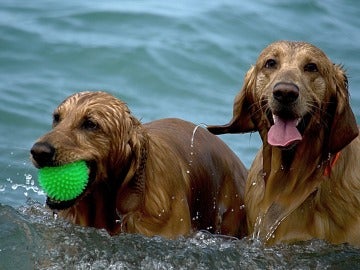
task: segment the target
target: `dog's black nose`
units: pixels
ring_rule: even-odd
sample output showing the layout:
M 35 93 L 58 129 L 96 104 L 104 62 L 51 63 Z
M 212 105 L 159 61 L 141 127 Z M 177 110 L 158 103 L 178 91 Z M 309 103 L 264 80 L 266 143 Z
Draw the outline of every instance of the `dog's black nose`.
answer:
M 282 103 L 284 104 L 288 104 L 292 103 L 298 99 L 299 95 L 299 90 L 298 86 L 292 83 L 285 83 L 281 82 L 276 84 L 273 89 L 273 96 L 277 101 Z
M 46 142 L 38 142 L 33 145 L 33 146 L 30 151 L 33 159 L 37 164 L 40 167 L 51 166 L 53 162 L 53 160 L 55 153 L 55 148 L 50 144 Z

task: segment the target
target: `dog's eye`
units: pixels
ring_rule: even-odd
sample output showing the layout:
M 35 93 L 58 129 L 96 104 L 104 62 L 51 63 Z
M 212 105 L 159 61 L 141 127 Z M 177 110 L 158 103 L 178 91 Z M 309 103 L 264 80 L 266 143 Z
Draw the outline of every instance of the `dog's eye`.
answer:
M 272 59 L 268 59 L 265 64 L 265 68 L 267 68 L 271 69 L 276 68 L 277 64 L 276 60 Z
M 53 116 L 53 125 L 55 125 L 59 123 L 60 121 L 60 115 L 58 113 L 54 113 Z
M 81 127 L 86 130 L 91 130 L 91 131 L 99 129 L 98 128 L 98 124 L 92 120 L 88 119 L 85 119 L 84 122 L 83 122 Z
M 307 72 L 317 72 L 318 70 L 317 65 L 314 63 L 309 63 L 304 66 L 304 71 Z

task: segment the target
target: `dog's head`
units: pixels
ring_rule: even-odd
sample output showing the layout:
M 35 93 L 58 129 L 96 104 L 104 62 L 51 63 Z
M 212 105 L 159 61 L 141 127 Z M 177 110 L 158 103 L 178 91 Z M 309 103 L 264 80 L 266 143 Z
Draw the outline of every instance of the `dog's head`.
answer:
M 63 209 L 71 206 L 82 196 L 88 192 L 95 186 L 97 182 L 106 181 L 124 176 L 129 169 L 131 160 L 134 153 L 134 145 L 138 141 L 135 130 L 142 127 L 140 122 L 132 116 L 128 108 L 125 103 L 109 94 L 104 92 L 81 92 L 73 95 L 64 100 L 55 110 L 53 114 L 53 121 L 52 130 L 37 140 L 31 150 L 31 158 L 33 163 L 37 168 L 52 167 L 59 166 L 81 160 L 85 161 L 89 168 L 89 183 L 83 194 L 73 200 L 64 202 L 48 198 L 47 203 L 51 208 L 58 209 Z
M 245 77 L 243 88 L 235 99 L 232 119 L 228 124 L 221 126 L 209 126 L 209 130 L 215 134 L 259 131 L 263 140 L 271 145 L 286 149 L 292 147 L 302 140 L 306 133 L 316 134 L 316 130 L 323 129 L 327 130 L 328 137 L 329 153 L 336 153 L 353 140 L 358 134 L 358 130 L 354 116 L 349 104 L 348 84 L 346 75 L 343 69 L 338 65 L 333 64 L 325 54 L 318 48 L 308 43 L 300 42 L 279 41 L 271 44 L 261 52 L 255 65 L 250 68 Z

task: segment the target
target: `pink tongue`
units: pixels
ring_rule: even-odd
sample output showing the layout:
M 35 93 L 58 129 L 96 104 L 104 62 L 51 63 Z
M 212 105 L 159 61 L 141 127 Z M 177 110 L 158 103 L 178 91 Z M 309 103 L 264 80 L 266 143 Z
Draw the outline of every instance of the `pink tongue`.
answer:
M 278 117 L 277 116 L 274 122 L 276 123 L 270 128 L 270 129 L 268 133 L 268 142 L 270 145 L 277 146 L 285 147 L 298 141 L 302 140 L 302 137 L 300 133 L 296 127 L 297 125 L 298 120 L 297 119 L 289 120 L 285 120 Z

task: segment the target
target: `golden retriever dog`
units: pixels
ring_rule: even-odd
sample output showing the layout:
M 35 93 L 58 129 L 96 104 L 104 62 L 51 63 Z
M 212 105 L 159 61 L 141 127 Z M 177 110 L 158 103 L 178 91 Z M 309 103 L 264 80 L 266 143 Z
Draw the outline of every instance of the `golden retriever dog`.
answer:
M 249 234 L 269 244 L 307 240 L 315 238 L 322 239 L 335 244 L 346 242 L 356 245 L 360 245 L 360 147 L 359 132 L 354 115 L 349 104 L 348 80 L 342 67 L 331 62 L 324 52 L 309 43 L 301 42 L 280 41 L 271 44 L 263 50 L 254 66 L 247 72 L 242 89 L 235 99 L 232 119 L 227 125 L 207 127 L 214 134 L 251 132 L 259 131 L 263 144 L 250 169 L 245 192 L 245 205 L 247 213 Z
M 76 224 L 106 229 L 111 235 L 122 232 L 142 234 L 148 236 L 158 235 L 168 238 L 190 235 L 193 231 L 203 229 L 215 233 L 240 237 L 246 235 L 246 224 L 243 200 L 247 170 L 235 154 L 218 138 L 205 129 L 180 119 L 164 119 L 142 124 L 132 115 L 124 102 L 105 92 L 79 92 L 64 100 L 53 113 L 53 129 L 38 140 L 31 149 L 32 162 L 38 168 L 57 166 L 80 160 L 86 161 L 89 169 L 89 182 L 84 192 L 74 200 L 60 202 L 47 196 L 47 204 L 51 209 L 58 210 L 60 215 Z

